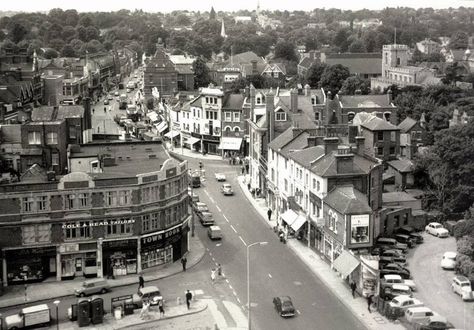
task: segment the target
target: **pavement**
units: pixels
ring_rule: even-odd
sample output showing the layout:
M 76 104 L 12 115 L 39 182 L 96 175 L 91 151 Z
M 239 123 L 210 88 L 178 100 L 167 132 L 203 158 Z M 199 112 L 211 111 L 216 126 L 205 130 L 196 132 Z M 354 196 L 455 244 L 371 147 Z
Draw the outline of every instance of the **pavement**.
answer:
M 45 281 L 37 283 L 28 284 L 26 291 L 26 302 L 25 299 L 25 290 L 24 286 L 20 285 L 11 286 L 4 288 L 4 292 L 0 299 L 0 308 L 13 307 L 27 303 L 52 300 L 58 298 L 68 296 L 74 294 L 74 289 L 79 287 L 81 282 L 86 279 L 83 278 L 65 281 Z M 176 274 L 182 272 L 182 266 L 180 260 L 176 262 L 159 267 L 147 269 L 142 272 L 144 277 L 145 283 L 151 281 L 165 278 Z M 205 248 L 197 235 L 194 237 L 190 237 L 189 244 L 189 251 L 187 255 L 187 269 L 191 268 L 201 261 L 205 254 Z M 138 284 L 138 274 L 133 274 L 107 280 L 111 287 L 116 287 L 125 286 L 133 284 Z
M 191 150 L 187 148 L 181 148 L 180 146 L 176 147 L 172 146 L 170 142 L 168 141 L 163 142 L 165 143 L 166 148 L 169 152 L 174 154 L 179 157 L 179 156 L 183 156 L 196 159 L 210 160 L 217 161 L 228 161 L 223 157 L 219 155 L 203 154 L 194 150 Z
M 353 299 L 350 288 L 344 281 L 317 252 L 307 247 L 304 242 L 294 239 L 287 239 L 287 245 L 307 266 L 334 294 L 369 330 L 401 330 L 406 328 L 397 321 L 390 321 L 376 311 L 369 313 L 367 307 L 367 299 L 359 296 Z M 276 224 L 276 219 L 267 220 L 267 212 L 268 208 L 264 198 L 254 198 L 248 190 L 244 176 L 239 176 L 238 181 L 241 189 L 246 198 L 249 200 L 256 210 L 261 216 L 261 220 L 267 224 L 272 229 Z

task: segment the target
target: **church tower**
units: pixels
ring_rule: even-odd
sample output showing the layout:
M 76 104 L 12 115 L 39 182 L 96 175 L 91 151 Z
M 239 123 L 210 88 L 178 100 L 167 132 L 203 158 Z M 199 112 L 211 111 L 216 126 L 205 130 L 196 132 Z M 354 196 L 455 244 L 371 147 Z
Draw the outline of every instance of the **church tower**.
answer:
M 221 34 L 220 32 L 221 37 L 225 39 L 226 37 L 227 39 L 227 36 L 225 30 L 224 20 L 222 17 L 221 22 Z
M 400 44 L 393 44 L 389 45 L 384 45 L 383 48 L 382 71 L 382 76 L 385 78 L 389 78 L 389 69 L 392 67 L 400 67 L 407 66 L 408 60 L 408 46 Z

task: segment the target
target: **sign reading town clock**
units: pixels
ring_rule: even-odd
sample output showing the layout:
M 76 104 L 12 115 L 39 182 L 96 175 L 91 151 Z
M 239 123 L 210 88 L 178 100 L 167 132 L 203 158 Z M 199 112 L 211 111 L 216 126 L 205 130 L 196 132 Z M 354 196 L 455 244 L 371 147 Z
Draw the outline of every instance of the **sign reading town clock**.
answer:
M 86 227 L 95 227 L 113 225 L 127 224 L 131 224 L 135 223 L 135 219 L 121 219 L 119 220 L 113 220 L 95 221 L 68 223 L 63 224 L 62 227 L 64 229 L 85 228 Z

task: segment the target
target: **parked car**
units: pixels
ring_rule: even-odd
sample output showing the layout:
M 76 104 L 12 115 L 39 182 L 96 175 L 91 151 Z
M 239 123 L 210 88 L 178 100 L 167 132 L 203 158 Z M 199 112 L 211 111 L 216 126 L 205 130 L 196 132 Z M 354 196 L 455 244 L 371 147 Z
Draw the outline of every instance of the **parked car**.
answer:
M 295 314 L 295 309 L 292 302 L 291 298 L 288 296 L 279 296 L 281 297 L 277 297 L 273 298 L 273 303 L 275 308 L 280 315 L 280 316 L 284 317 L 288 317 L 296 315 Z
M 108 99 L 104 99 L 103 104 L 105 105 L 109 105 L 109 100 Z
M 38 305 L 22 308 L 18 314 L 11 315 L 4 317 L 4 326 L 1 322 L 1 328 L 9 330 L 27 328 L 34 328 L 43 327 L 50 324 L 51 320 L 51 315 L 50 310 L 47 304 Z
M 405 253 L 408 249 L 408 245 L 397 242 L 394 238 L 380 237 L 376 240 L 376 246 L 381 247 L 385 249 L 395 249 L 400 250 Z
M 416 244 L 420 244 L 423 243 L 424 240 L 421 234 L 416 231 L 415 228 L 414 228 L 410 226 L 403 226 L 399 228 L 396 231 L 397 234 L 403 234 L 408 235 L 412 238 L 413 238 Z
M 195 209 L 197 214 L 204 212 L 209 212 L 209 210 L 206 204 L 202 202 L 196 202 L 195 205 Z
M 391 263 L 393 264 L 388 264 L 383 266 L 380 270 L 380 275 L 381 279 L 384 275 L 390 274 L 394 274 L 399 275 L 404 279 L 410 279 L 411 275 L 410 271 L 407 269 L 395 263 Z
M 408 322 L 411 323 L 428 324 L 430 320 L 431 317 L 438 314 L 434 312 L 429 308 L 425 306 L 420 306 L 422 307 L 414 307 L 406 309 L 405 313 L 405 317 Z
M 384 275 L 381 281 L 381 286 L 383 287 L 387 286 L 391 286 L 394 284 L 401 284 L 409 286 L 412 291 L 416 291 L 416 286 L 414 281 L 409 279 L 402 279 L 400 275 L 392 274 L 386 274 L 388 275 Z
M 113 95 L 111 94 L 110 93 L 107 97 L 108 100 L 111 101 L 113 100 Z
M 412 239 L 409 235 L 401 234 L 396 234 L 392 237 L 395 238 L 399 243 L 408 244 L 406 245 L 410 248 L 413 248 L 416 244 L 413 238 Z
M 425 232 L 437 237 L 444 238 L 449 236 L 449 231 L 440 224 L 436 222 L 430 222 L 425 228 Z
M 393 308 L 399 308 L 405 310 L 408 308 L 424 306 L 423 302 L 415 298 L 411 297 L 408 295 L 400 295 L 392 299 L 392 301 L 388 304 Z
M 109 291 L 110 291 L 110 286 L 106 279 L 100 278 L 95 278 L 93 279 L 87 280 L 83 282 L 80 288 L 75 289 L 75 295 L 81 297 L 87 296 L 89 295 L 102 293 L 103 294 Z
M 141 308 L 143 305 L 143 300 L 147 299 L 148 300 L 149 300 L 151 305 L 157 305 L 159 301 L 159 300 L 163 299 L 161 295 L 160 290 L 155 286 L 146 286 L 148 287 L 139 288 L 138 292 L 133 294 L 132 299 L 133 304 L 135 308 Z
M 441 262 L 441 268 L 447 270 L 454 270 L 456 264 L 456 260 L 457 254 L 458 253 L 449 251 L 444 253 Z
M 452 329 L 454 330 L 454 326 L 444 317 L 436 314 L 436 315 L 431 316 L 426 324 L 423 324 L 417 325 L 416 330 L 441 330 Z
M 391 257 L 395 263 L 398 263 L 406 265 L 407 264 L 406 257 L 400 252 L 399 251 L 401 250 L 385 250 L 379 255 L 382 257 Z
M 463 276 L 455 276 L 453 279 L 452 285 L 452 289 L 455 293 L 460 295 L 463 301 L 467 301 L 474 300 L 474 293 L 473 293 L 470 280 L 467 277 Z
M 215 173 L 215 177 L 217 181 L 226 181 L 226 176 L 222 173 Z
M 227 183 L 226 183 L 221 186 L 221 191 L 225 196 L 229 195 L 233 195 L 234 193 L 231 185 Z
M 191 202 L 194 204 L 200 201 L 199 197 L 200 196 L 195 193 L 189 193 L 189 194 L 191 198 Z
M 382 299 L 386 301 L 391 301 L 396 297 L 402 295 L 408 296 L 412 297 L 412 292 L 410 288 L 408 286 L 401 284 L 393 284 L 392 286 L 388 286 L 383 288 L 380 293 Z
M 202 225 L 205 226 L 209 226 L 214 224 L 215 223 L 212 213 L 208 212 L 202 212 L 198 214 L 198 216 Z

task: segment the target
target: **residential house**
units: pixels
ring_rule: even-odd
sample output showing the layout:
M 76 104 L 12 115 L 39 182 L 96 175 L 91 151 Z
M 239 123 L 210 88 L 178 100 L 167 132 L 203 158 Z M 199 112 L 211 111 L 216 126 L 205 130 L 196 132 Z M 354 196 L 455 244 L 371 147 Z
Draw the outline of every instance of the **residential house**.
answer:
M 426 122 L 424 112 L 421 117 L 418 121 L 410 117 L 405 118 L 398 126 L 400 129 L 400 156 L 412 159 L 417 152 L 419 147 L 423 145 L 423 138 L 426 131 Z
M 247 143 L 242 143 L 248 132 L 246 132 L 247 126 L 247 122 L 244 120 L 245 116 L 243 104 L 245 95 L 239 94 L 226 93 L 224 96 L 222 108 L 222 136 L 219 148 L 222 151 L 223 155 L 234 152 L 239 153 L 246 154 Z
M 286 68 L 284 64 L 282 63 L 268 63 L 263 70 L 261 74 L 262 76 L 276 80 L 279 84 L 279 86 L 283 86 L 285 85 L 286 77 Z
M 190 91 L 194 90 L 194 72 L 193 65 L 196 59 L 196 58 L 184 55 L 169 55 L 169 59 L 174 65 L 178 73 L 177 78 L 178 86 L 178 90 L 183 91 Z
M 158 43 L 154 56 L 146 62 L 144 72 L 144 85 L 143 89 L 145 98 L 148 99 L 154 97 L 152 93 L 156 89 L 159 98 L 163 99 L 171 96 L 178 91 L 178 72 L 169 57 L 166 53 L 162 44 Z
M 441 45 L 437 42 L 427 38 L 425 38 L 425 39 L 421 41 L 416 43 L 416 48 L 422 53 L 428 55 L 439 53 L 440 53 L 441 49 Z
M 380 159 L 385 162 L 396 159 L 400 152 L 400 128 L 381 118 L 374 116 L 364 122 L 360 126 L 360 134 L 365 140 L 364 154 L 375 159 Z

